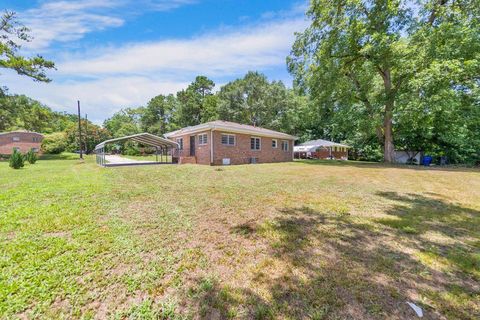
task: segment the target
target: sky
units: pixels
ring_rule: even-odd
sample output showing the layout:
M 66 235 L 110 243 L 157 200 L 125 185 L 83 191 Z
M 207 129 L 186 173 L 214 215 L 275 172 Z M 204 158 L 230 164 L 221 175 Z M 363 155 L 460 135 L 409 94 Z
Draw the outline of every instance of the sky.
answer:
M 0 82 L 9 88 L 9 93 L 24 94 L 41 102 L 58 111 L 76 112 L 76 101 L 81 100 L 82 113 L 87 113 L 90 120 L 101 123 L 121 108 L 143 106 L 156 95 L 174 93 L 186 87 L 199 75 L 204 75 L 215 81 L 217 90 L 223 84 L 240 77 L 251 70 L 263 72 L 271 80 L 282 80 L 287 86 L 291 86 L 292 79 L 287 70 L 285 60 L 295 39 L 294 32 L 302 32 L 308 24 L 305 15 L 307 0 L 90 0 L 53 1 L 49 0 L 25 1 L 19 0 L 0 0 L 0 8 L 15 11 L 20 21 L 31 29 L 32 41 L 22 45 L 22 53 L 28 56 L 39 54 L 56 63 L 56 70 L 48 70 L 48 75 L 53 81 L 49 83 L 39 83 L 10 71 L 1 70 Z

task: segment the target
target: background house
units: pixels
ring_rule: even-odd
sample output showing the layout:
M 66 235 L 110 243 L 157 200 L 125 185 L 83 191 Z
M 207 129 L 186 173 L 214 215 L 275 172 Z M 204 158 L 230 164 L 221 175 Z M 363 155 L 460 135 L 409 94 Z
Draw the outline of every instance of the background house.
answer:
M 44 137 L 42 134 L 34 132 L 22 131 L 14 131 L 8 132 L 0 133 L 0 154 L 9 155 L 13 153 L 13 149 L 18 149 L 21 153 L 25 153 L 31 150 L 35 152 L 39 152 L 40 150 L 42 141 Z
M 316 159 L 331 159 L 348 160 L 348 150 L 350 146 L 322 139 L 318 139 L 305 142 L 299 145 L 294 147 L 294 152 L 295 158 L 300 159 L 305 159 L 309 158 Z
M 166 137 L 178 143 L 180 147 L 179 154 L 179 163 L 192 163 L 218 165 L 282 162 L 293 160 L 293 145 L 296 137 L 283 133 L 271 130 L 253 126 L 218 120 L 194 126 L 183 128 L 179 130 L 165 134 Z

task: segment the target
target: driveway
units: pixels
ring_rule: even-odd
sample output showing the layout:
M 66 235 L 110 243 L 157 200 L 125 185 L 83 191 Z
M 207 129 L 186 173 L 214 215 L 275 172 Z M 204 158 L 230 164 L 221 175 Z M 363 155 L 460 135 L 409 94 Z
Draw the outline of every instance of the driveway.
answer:
M 121 156 L 117 155 L 105 155 L 105 159 L 108 163 L 109 164 L 113 165 L 118 164 L 126 164 L 124 165 L 133 164 L 141 164 L 156 163 L 153 161 L 144 161 L 131 159 L 125 158 Z

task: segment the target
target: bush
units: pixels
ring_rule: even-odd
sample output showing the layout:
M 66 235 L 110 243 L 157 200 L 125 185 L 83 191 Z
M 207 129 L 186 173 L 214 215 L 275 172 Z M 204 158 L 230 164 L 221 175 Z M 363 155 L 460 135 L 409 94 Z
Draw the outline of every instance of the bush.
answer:
M 25 160 L 29 162 L 31 164 L 35 164 L 35 163 L 37 160 L 38 159 L 36 154 L 32 149 L 25 154 Z
M 49 154 L 59 154 L 65 151 L 65 150 L 67 146 L 67 141 L 65 133 L 61 132 L 57 132 L 48 135 L 44 137 L 41 148 L 44 153 Z
M 23 167 L 24 167 L 24 159 L 21 153 L 15 149 L 14 149 L 9 161 L 9 166 L 14 169 L 19 169 Z

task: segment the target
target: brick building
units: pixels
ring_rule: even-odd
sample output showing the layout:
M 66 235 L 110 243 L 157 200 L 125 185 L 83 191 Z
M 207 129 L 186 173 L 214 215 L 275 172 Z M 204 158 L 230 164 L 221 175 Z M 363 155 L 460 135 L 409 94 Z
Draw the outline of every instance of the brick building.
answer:
M 0 133 L 0 155 L 8 155 L 12 154 L 14 148 L 18 150 L 22 153 L 25 153 L 32 149 L 35 153 L 40 151 L 41 144 L 44 137 L 43 135 L 35 132 L 21 131 L 14 131 L 10 132 Z
M 294 147 L 294 155 L 296 159 L 329 159 L 348 160 L 348 150 L 350 147 L 346 145 L 322 139 L 317 139 L 319 140 L 314 140 L 305 142 L 299 145 Z
M 253 126 L 218 120 L 194 126 L 183 128 L 179 130 L 165 134 L 165 137 L 179 143 L 179 163 L 193 163 L 214 165 L 284 162 L 293 160 L 293 147 L 296 137 L 284 133 Z

